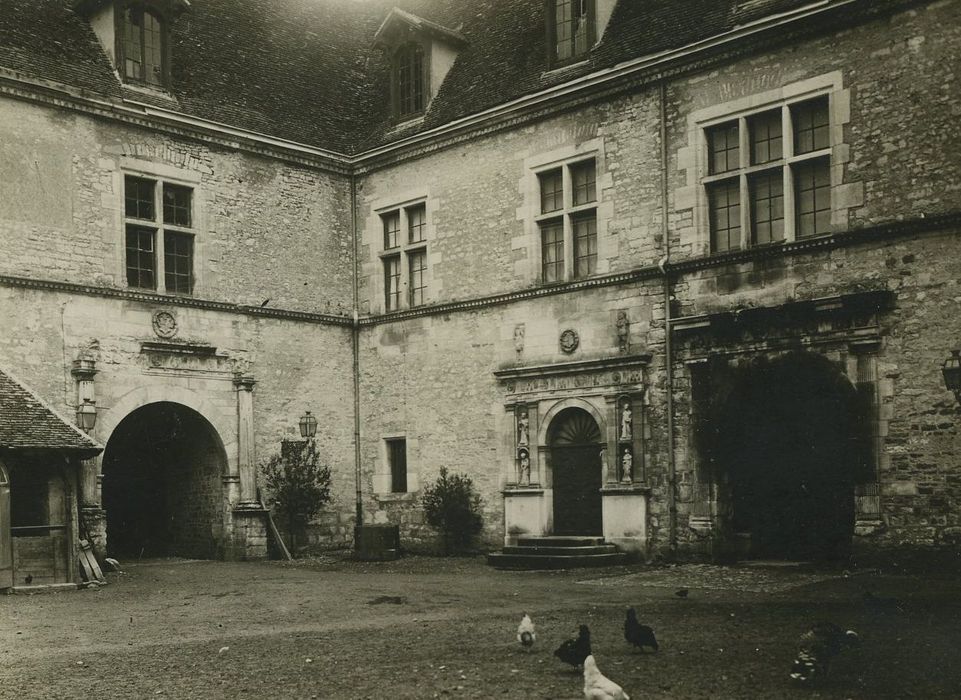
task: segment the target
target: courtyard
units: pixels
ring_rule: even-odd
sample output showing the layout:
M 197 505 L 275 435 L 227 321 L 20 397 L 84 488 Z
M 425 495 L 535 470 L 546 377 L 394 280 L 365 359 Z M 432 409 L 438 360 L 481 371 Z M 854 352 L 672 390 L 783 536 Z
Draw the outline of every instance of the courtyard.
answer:
M 389 563 L 363 563 L 331 555 L 293 562 L 232 563 L 170 559 L 124 563 L 124 572 L 108 574 L 108 586 L 74 592 L 0 596 L 0 697 L 5 698 L 564 698 L 581 698 L 581 677 L 552 656 L 552 651 L 582 623 L 590 625 L 597 665 L 635 698 L 901 698 L 960 697 L 961 680 L 956 650 L 961 639 L 961 585 L 956 576 L 921 574 L 900 570 L 813 571 L 792 567 L 644 566 L 553 572 L 512 572 L 489 569 L 480 558 L 436 559 L 416 556 Z M 837 657 L 825 682 L 817 687 L 793 687 L 787 678 L 799 634 L 819 619 L 857 630 L 863 643 Z M 626 607 L 635 606 L 641 621 L 654 627 L 661 649 L 645 655 L 625 644 L 621 627 Z M 539 636 L 530 654 L 514 640 L 517 623 L 525 610 L 533 618 Z M 896 600 L 901 608 L 865 605 L 864 591 Z M 675 595 L 679 587 L 690 590 L 686 599 Z

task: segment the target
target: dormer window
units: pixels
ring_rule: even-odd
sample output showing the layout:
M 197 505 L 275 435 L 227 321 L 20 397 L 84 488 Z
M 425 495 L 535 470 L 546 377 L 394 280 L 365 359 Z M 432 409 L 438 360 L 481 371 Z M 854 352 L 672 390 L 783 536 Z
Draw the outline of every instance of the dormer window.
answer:
M 550 52 L 550 62 L 552 66 L 560 66 L 578 61 L 586 57 L 595 42 L 596 24 L 596 11 L 595 0 L 548 0 L 548 28 Z
M 124 7 L 120 14 L 119 43 L 120 54 L 118 63 L 125 81 L 163 88 L 165 82 L 165 71 L 164 48 L 166 37 L 166 29 L 162 17 L 143 3 L 134 3 Z
M 426 87 L 427 77 L 425 73 L 425 58 L 423 49 L 418 43 L 409 42 L 399 47 L 394 54 L 394 73 L 395 109 L 397 117 L 402 119 L 414 116 L 424 111 L 425 107 Z

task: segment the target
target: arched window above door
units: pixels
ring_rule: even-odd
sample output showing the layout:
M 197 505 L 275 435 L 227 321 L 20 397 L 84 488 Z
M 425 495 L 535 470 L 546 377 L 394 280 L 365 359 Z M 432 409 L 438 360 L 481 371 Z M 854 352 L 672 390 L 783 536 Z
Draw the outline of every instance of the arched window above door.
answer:
M 577 408 L 566 408 L 554 420 L 550 428 L 549 437 L 550 444 L 554 446 L 575 445 L 589 445 L 601 442 L 601 432 L 595 419 L 585 410 Z

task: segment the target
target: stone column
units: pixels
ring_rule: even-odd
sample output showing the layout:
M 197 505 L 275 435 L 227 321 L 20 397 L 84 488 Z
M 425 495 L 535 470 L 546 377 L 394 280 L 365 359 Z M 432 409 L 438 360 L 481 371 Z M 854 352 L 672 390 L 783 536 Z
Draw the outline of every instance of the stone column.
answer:
M 253 388 L 256 382 L 251 376 L 237 374 L 234 380 L 234 385 L 237 391 L 238 443 L 237 475 L 240 481 L 239 508 L 263 508 L 258 497 L 254 448 L 253 401 Z

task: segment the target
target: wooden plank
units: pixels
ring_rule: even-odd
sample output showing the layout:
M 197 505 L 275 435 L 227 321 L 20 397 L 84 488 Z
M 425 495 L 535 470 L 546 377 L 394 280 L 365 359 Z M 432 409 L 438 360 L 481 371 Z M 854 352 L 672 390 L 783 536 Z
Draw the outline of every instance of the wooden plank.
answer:
M 89 571 L 88 581 L 95 580 L 99 582 L 105 582 L 105 578 L 93 551 L 92 547 L 89 541 L 85 539 L 79 540 L 80 550 L 79 558 L 85 574 Z
M 285 544 L 275 523 L 269 510 L 267 512 L 267 517 L 268 529 L 270 534 L 278 545 L 280 549 L 284 559 L 289 561 L 293 559 L 291 554 Z

